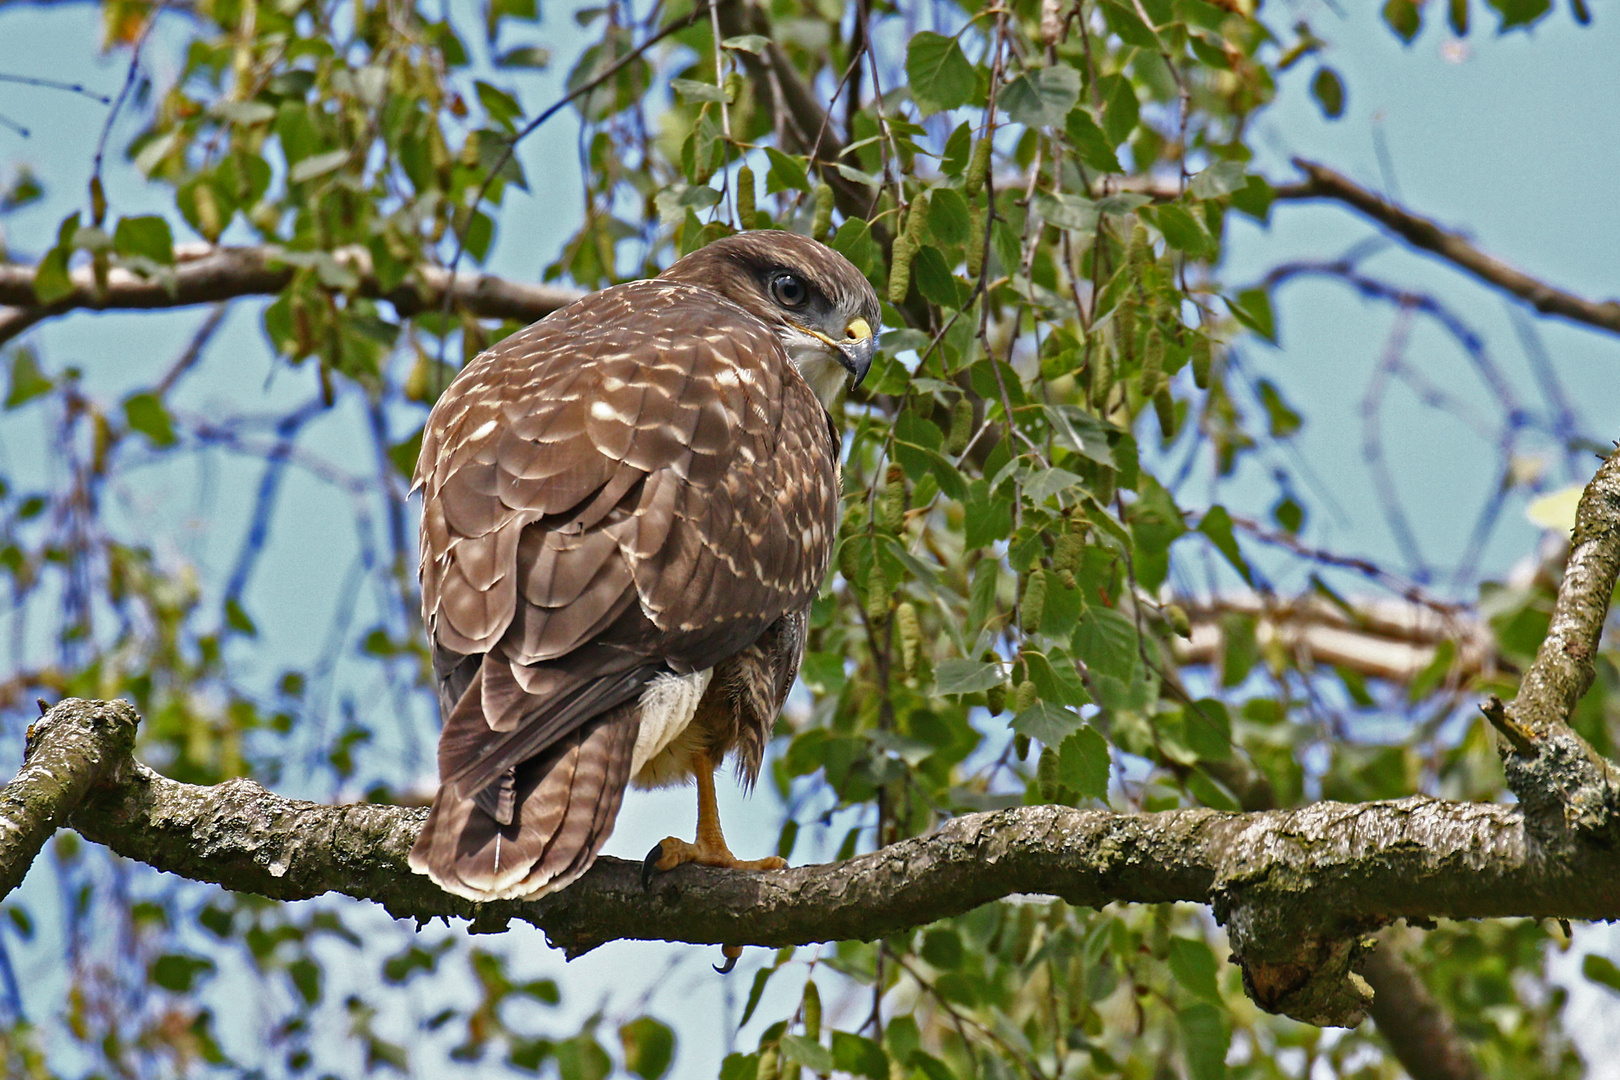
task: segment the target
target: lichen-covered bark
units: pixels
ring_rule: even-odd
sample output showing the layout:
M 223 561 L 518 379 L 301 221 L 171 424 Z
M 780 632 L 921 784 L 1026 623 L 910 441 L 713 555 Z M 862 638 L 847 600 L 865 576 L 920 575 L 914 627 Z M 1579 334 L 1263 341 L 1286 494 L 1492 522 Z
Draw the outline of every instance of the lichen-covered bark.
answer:
M 129 759 L 139 718 L 125 702 L 95 702 L 68 700 L 49 710 L 29 731 L 22 770 L 0 792 L 0 898 L 20 884 L 44 843 L 84 799 L 91 787 Z
M 1605 459 L 1580 499 L 1570 552 L 1547 635 L 1513 702 L 1506 707 L 1504 727 L 1513 744 L 1502 749 L 1507 783 L 1525 807 L 1533 825 L 1551 840 L 1567 836 L 1566 829 L 1620 843 L 1620 780 L 1613 765 L 1596 753 L 1568 724 L 1568 718 L 1595 678 L 1595 658 L 1620 569 L 1620 450 Z
M 129 857 L 186 877 L 289 901 L 335 892 L 380 903 L 398 918 L 463 917 L 478 931 L 500 931 L 514 918 L 533 923 L 570 956 L 622 938 L 777 946 L 826 940 L 870 939 L 924 924 L 1012 894 L 1049 894 L 1088 907 L 1115 901 L 1211 903 L 1229 931 L 1258 1003 L 1318 1023 L 1356 1023 L 1365 1008 L 1364 984 L 1351 977 L 1360 935 L 1400 918 L 1524 916 L 1592 919 L 1620 917 L 1620 850 L 1576 843 L 1547 859 L 1516 807 L 1413 799 L 1363 804 L 1322 803 L 1300 809 L 1231 814 L 1202 809 L 1135 815 L 1048 805 L 957 817 L 933 833 L 840 863 L 753 874 L 683 865 L 642 889 L 638 864 L 605 858 L 571 888 L 539 901 L 474 904 L 447 895 L 405 865 L 424 811 L 372 805 L 334 807 L 286 799 L 243 779 L 210 788 L 177 783 L 131 761 L 118 784 L 93 790 L 71 822 L 83 835 Z

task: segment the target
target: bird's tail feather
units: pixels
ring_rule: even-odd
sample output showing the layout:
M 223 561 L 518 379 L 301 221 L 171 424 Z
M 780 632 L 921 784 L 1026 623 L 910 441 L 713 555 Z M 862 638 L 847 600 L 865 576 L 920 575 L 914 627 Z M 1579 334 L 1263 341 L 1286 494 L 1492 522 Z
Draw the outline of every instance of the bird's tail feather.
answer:
M 410 869 L 427 875 L 448 892 L 474 900 L 533 898 L 565 887 L 587 870 L 611 832 L 629 775 L 638 727 L 637 703 L 631 700 L 578 727 L 541 754 L 515 767 L 509 824 L 502 824 L 472 797 L 459 796 L 451 785 L 442 785 L 409 860 Z

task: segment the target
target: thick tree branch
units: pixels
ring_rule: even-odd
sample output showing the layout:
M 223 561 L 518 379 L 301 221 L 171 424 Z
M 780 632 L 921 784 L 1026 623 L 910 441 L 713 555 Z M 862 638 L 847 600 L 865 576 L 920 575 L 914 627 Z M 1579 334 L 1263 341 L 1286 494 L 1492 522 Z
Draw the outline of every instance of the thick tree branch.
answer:
M 1415 214 L 1354 183 L 1348 178 L 1326 166 L 1296 157 L 1292 163 L 1308 176 L 1305 183 L 1277 189 L 1279 198 L 1330 198 L 1345 203 L 1376 221 L 1416 247 L 1434 253 L 1492 287 L 1504 290 L 1526 301 L 1542 313 L 1561 317 L 1613 333 L 1620 333 L 1620 301 L 1590 301 L 1544 283 L 1483 252 L 1461 234 L 1444 229 L 1434 221 Z
M 84 799 L 93 785 L 110 779 L 120 766 L 130 763 L 138 718 L 132 708 L 125 702 L 76 702 L 52 709 L 29 730 L 22 769 L 0 792 L 0 897 L 7 895 L 21 882 L 44 843 Z
M 768 945 L 877 937 L 924 924 L 1015 893 L 1047 894 L 1093 908 L 1114 901 L 1211 903 L 1229 930 L 1253 995 L 1263 1006 L 1316 1023 L 1357 1023 L 1367 997 L 1350 975 L 1360 935 L 1398 918 L 1531 916 L 1593 919 L 1620 917 L 1620 849 L 1581 842 L 1566 845 L 1550 860 L 1516 807 L 1442 802 L 1420 797 L 1360 805 L 1323 803 L 1299 809 L 1244 814 L 1197 809 L 1138 815 L 1055 807 L 1029 807 L 957 818 L 934 833 L 840 863 L 759 874 L 682 866 L 642 890 L 638 864 L 605 858 L 569 890 L 536 902 L 475 905 L 444 893 L 405 866 L 424 811 L 376 805 L 326 806 L 279 797 L 244 779 L 206 788 L 174 782 L 130 760 L 118 783 L 94 789 L 70 823 L 87 838 L 154 867 L 237 890 L 293 901 L 335 892 L 382 903 L 395 917 L 472 919 L 474 931 L 501 931 L 513 918 L 531 922 L 571 956 L 620 938 Z M 56 710 L 74 714 L 107 706 L 69 700 Z
M 178 248 L 171 277 L 144 277 L 124 269 L 111 270 L 106 290 L 98 290 L 90 266 L 80 267 L 71 274 L 74 291 L 50 304 L 37 304 L 34 289 L 35 267 L 18 263 L 0 266 L 0 343 L 41 320 L 75 310 L 145 310 L 213 303 L 249 296 L 274 296 L 286 287 L 297 270 L 288 258 L 306 259 L 310 253 L 286 253 L 274 247 L 216 247 L 199 245 Z M 479 317 L 532 322 L 577 298 L 579 291 L 517 282 L 486 274 L 465 273 L 455 276 L 452 304 Z M 451 275 L 443 268 L 423 266 L 398 286 L 385 290 L 373 273 L 369 253 L 360 248 L 344 248 L 330 256 L 339 266 L 357 276 L 356 295 L 391 302 L 404 316 L 442 307 Z

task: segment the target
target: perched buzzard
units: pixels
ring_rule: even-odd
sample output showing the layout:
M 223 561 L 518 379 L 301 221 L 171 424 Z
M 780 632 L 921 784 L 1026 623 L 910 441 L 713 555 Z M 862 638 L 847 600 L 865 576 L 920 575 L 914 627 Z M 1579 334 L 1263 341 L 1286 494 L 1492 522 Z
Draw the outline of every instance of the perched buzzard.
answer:
M 470 362 L 436 403 L 427 423 L 414 484 L 423 490 L 421 593 L 444 722 L 438 755 L 441 785 L 409 862 L 448 891 L 475 900 L 533 897 L 563 888 L 584 873 L 611 832 L 626 784 L 657 786 L 698 781 L 697 843 L 666 839 L 648 857 L 648 872 L 687 862 L 754 868 L 783 866 L 781 859 L 737 861 L 724 845 L 715 804 L 713 771 L 729 752 L 747 784 L 757 777 L 765 743 L 803 656 L 810 605 L 825 575 L 838 523 L 840 438 L 825 407 L 849 373 L 858 384 L 873 360 L 879 301 L 866 279 L 843 257 L 811 239 L 774 230 L 724 238 L 678 261 L 661 276 L 595 292 L 510 337 Z

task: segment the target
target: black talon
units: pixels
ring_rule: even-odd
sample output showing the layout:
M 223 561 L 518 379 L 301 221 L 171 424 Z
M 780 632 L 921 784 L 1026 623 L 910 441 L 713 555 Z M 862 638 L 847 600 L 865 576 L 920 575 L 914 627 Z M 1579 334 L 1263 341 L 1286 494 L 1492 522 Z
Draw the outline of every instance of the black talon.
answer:
M 725 966 L 712 966 L 714 971 L 722 975 L 729 974 L 735 966 L 741 954 L 741 950 L 739 947 L 736 952 L 725 951 Z
M 654 846 L 645 858 L 642 865 L 640 876 L 641 884 L 644 890 L 650 890 L 653 878 L 657 870 L 657 863 L 661 859 L 662 849 L 662 841 Z

